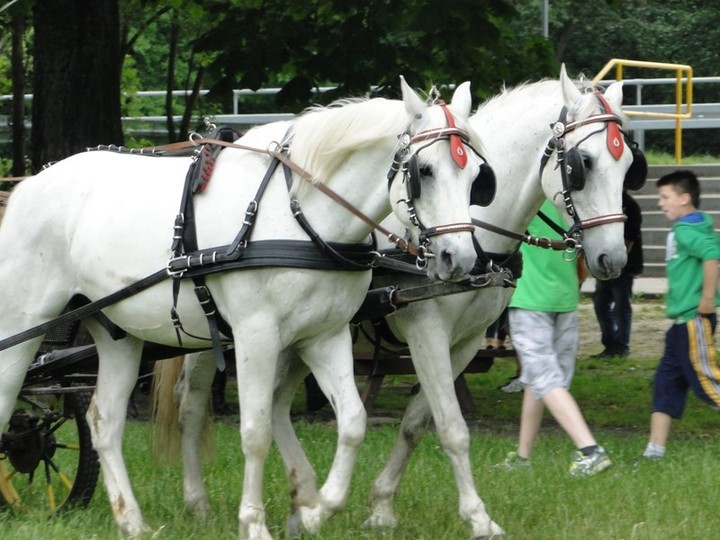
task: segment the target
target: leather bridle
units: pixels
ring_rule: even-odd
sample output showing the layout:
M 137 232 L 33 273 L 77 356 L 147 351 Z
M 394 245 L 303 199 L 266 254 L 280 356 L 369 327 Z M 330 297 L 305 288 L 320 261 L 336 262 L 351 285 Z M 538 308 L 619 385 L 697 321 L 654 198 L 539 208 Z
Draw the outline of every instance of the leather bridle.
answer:
M 540 177 L 542 175 L 544 168 L 553 152 L 557 152 L 557 165 L 560 169 L 562 181 L 562 191 L 558 193 L 562 196 L 567 213 L 573 219 L 573 224 L 564 236 L 574 240 L 579 247 L 582 243 L 583 230 L 611 223 L 624 222 L 628 219 L 622 212 L 590 217 L 585 219 L 580 219 L 572 195 L 573 188 L 569 178 L 573 172 L 566 160 L 566 155 L 573 149 L 577 150 L 580 144 L 591 137 L 607 130 L 611 123 L 617 124 L 619 133 L 621 132 L 622 118 L 611 112 L 609 106 L 601 94 L 595 93 L 606 112 L 573 122 L 566 122 L 567 116 L 567 108 L 563 107 L 558 120 L 551 127 L 553 134 L 544 151 L 540 165 Z M 603 127 L 588 134 L 575 144 L 571 150 L 567 150 L 565 136 L 578 128 L 593 123 L 604 123 Z M 612 151 L 610 145 L 619 143 L 610 140 L 610 134 L 608 134 L 608 150 Z
M 415 207 L 414 200 L 417 196 L 413 191 L 412 185 L 419 183 L 419 178 L 412 178 L 415 173 L 410 165 L 415 160 L 421 151 L 440 141 L 449 141 L 451 156 L 459 168 L 464 168 L 467 162 L 467 154 L 463 147 L 468 148 L 485 162 L 483 157 L 472 146 L 467 132 L 455 126 L 454 120 L 445 103 L 440 99 L 437 104 L 443 109 L 449 127 L 424 130 L 412 136 L 406 131 L 399 138 L 399 146 L 387 175 L 389 190 L 398 172 L 402 172 L 403 181 L 407 191 L 407 197 L 396 202 L 406 204 L 410 222 L 420 230 L 418 251 L 416 265 L 420 269 L 424 269 L 427 263 L 427 258 L 435 257 L 429 250 L 430 237 L 459 232 L 474 232 L 475 227 L 473 223 L 455 223 L 426 227 L 419 217 Z M 411 152 L 410 145 L 425 142 L 422 146 Z

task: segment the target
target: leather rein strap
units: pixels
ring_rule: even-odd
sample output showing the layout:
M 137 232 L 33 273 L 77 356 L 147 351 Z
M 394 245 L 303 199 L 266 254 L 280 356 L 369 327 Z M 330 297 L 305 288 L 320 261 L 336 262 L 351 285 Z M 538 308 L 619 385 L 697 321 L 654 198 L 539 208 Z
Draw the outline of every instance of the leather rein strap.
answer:
M 364 214 L 348 201 L 326 185 L 315 181 L 311 173 L 301 167 L 278 149 L 262 149 L 206 137 L 196 137 L 189 140 L 151 148 L 155 151 L 177 151 L 195 147 L 199 145 L 210 144 L 231 148 L 267 154 L 280 162 L 325 195 L 342 206 L 371 227 L 385 236 L 400 249 L 416 256 L 421 253 L 418 248 L 403 238 L 398 236 Z M 423 140 L 446 135 L 445 130 L 438 130 L 439 133 L 429 133 L 423 134 Z
M 315 182 L 311 174 L 291 160 L 287 155 L 277 150 L 267 150 L 268 154 L 279 161 L 306 181 L 319 191 L 349 211 L 354 215 L 359 218 L 371 227 L 386 236 L 388 240 L 398 247 L 398 248 L 411 254 L 417 256 L 420 252 L 414 245 L 390 231 L 358 210 L 355 206 L 324 184 Z

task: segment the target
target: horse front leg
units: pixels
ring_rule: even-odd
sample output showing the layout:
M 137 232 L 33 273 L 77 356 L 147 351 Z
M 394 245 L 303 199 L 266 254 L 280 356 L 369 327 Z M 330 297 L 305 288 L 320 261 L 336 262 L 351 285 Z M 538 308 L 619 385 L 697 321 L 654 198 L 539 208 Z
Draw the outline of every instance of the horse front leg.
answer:
M 365 435 L 367 416 L 354 379 L 354 364 L 351 335 L 348 327 L 344 326 L 334 334 L 320 336 L 311 342 L 304 343 L 302 348 L 298 351 L 305 362 L 310 368 L 323 392 L 328 398 L 336 414 L 338 429 L 338 441 L 334 459 L 326 480 L 320 489 L 317 505 L 313 507 L 301 506 L 297 508 L 293 521 L 296 525 L 299 520 L 305 530 L 311 533 L 317 532 L 324 521 L 344 507 L 347 501 L 350 483 L 359 447 Z
M 240 432 L 245 463 L 242 496 L 238 514 L 240 540 L 271 540 L 271 536 L 267 528 L 263 496 L 263 482 L 265 461 L 272 441 L 272 419 L 273 391 L 278 361 L 280 336 L 277 328 L 272 326 L 270 322 L 258 321 L 253 325 L 247 320 L 241 328 L 234 327 L 237 374 L 237 382 L 240 410 Z
M 91 432 L 94 447 L 97 452 L 103 474 L 103 479 L 115 521 L 121 532 L 130 537 L 136 537 L 151 530 L 144 522 L 140 509 L 132 490 L 127 470 L 122 453 L 122 438 L 126 419 L 128 402 L 137 380 L 143 344 L 140 340 L 129 336 L 114 342 L 104 329 L 92 323 L 88 325 L 98 350 L 99 365 L 96 389 L 86 415 Z
M 454 363 L 450 356 L 450 345 L 447 339 L 447 333 L 437 332 L 436 326 L 432 320 L 428 319 L 428 326 L 418 320 L 405 335 L 422 390 L 428 402 L 440 441 L 452 464 L 459 497 L 459 512 L 462 518 L 470 524 L 474 538 L 502 538 L 504 534 L 502 528 L 492 521 L 475 487 L 469 453 L 470 447 L 470 434 L 462 413 L 454 388 L 454 380 L 469 362 L 478 347 L 479 338 L 471 339 L 453 351 Z
M 420 392 L 410 400 L 403 416 L 398 434 L 390 454 L 382 470 L 373 483 L 370 499 L 371 515 L 363 524 L 363 528 L 376 529 L 394 529 L 397 525 L 397 519 L 394 513 L 393 505 L 401 479 L 406 469 L 412 454 L 420 441 L 427 431 L 429 422 L 431 418 L 431 412 L 421 387 Z

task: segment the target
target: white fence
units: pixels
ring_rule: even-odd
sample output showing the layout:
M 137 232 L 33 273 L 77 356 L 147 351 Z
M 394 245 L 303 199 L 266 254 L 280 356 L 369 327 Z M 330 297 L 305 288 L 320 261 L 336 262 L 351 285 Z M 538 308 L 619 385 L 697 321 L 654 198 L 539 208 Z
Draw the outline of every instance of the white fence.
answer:
M 212 122 L 219 125 L 228 125 L 242 130 L 255 125 L 293 118 L 294 114 L 269 112 L 263 113 L 241 114 L 241 101 L 247 97 L 277 94 L 280 88 L 268 88 L 255 91 L 247 89 L 232 90 L 233 113 L 221 114 L 208 115 Z M 635 104 L 623 107 L 627 110 L 670 113 L 676 112 L 676 104 L 647 104 L 643 102 L 642 92 L 645 87 L 657 85 L 675 85 L 677 81 L 673 78 L 658 78 L 654 79 L 625 79 L 623 85 L 635 87 Z M 682 120 L 682 129 L 720 129 L 720 103 L 692 103 L 692 118 Z M 139 117 L 122 117 L 125 132 L 134 136 L 144 136 L 163 137 L 166 133 L 166 116 L 143 116 Z M 628 117 L 628 128 L 634 131 L 635 140 L 644 148 L 645 131 L 676 129 L 676 120 L 664 118 Z M 0 144 L 9 142 L 10 133 L 10 118 L 6 115 L 0 115 Z M 165 91 L 144 91 L 132 95 L 138 98 L 164 98 Z M 720 83 L 720 77 L 695 77 L 692 85 L 716 84 Z M 193 125 L 200 125 L 204 116 L 201 110 L 193 119 Z M 187 91 L 173 91 L 175 97 L 185 97 Z M 0 99 L 0 103 L 11 100 L 13 96 L 3 95 Z M 320 87 L 315 92 L 324 92 L 334 87 Z M 178 115 L 173 118 L 174 122 L 179 123 L 182 117 Z M 606 86 L 614 81 L 606 80 L 599 83 Z M 30 128 L 29 116 L 26 121 L 26 129 Z M 27 94 L 24 99 L 31 100 L 33 95 Z M 208 91 L 201 91 L 201 96 L 206 95 Z

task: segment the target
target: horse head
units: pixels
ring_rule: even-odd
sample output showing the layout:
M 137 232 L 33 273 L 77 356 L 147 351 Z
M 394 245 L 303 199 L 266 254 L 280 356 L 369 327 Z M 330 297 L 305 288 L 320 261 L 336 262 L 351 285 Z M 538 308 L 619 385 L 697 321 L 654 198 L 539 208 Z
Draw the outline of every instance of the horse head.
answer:
M 563 107 L 556 122 L 552 126 L 552 134 L 541 161 L 542 184 L 546 196 L 562 209 L 571 226 L 570 233 L 583 247 L 590 272 L 598 279 L 610 279 L 619 274 L 627 259 L 624 237 L 624 216 L 622 208 L 622 192 L 623 188 L 640 189 L 648 172 L 644 157 L 622 127 L 622 82 L 612 83 L 605 92 L 590 88 L 583 92 L 569 79 L 563 65 L 560 73 Z
M 469 214 L 470 197 L 476 179 L 480 178 L 484 160 L 475 149 L 480 147 L 479 138 L 467 122 L 471 111 L 470 85 L 466 82 L 457 87 L 450 103 L 446 105 L 433 90 L 428 103 L 422 100 L 401 77 L 402 95 L 408 117 L 408 127 L 399 139 L 395 159 L 388 175 L 390 186 L 390 200 L 396 215 L 408 229 L 414 241 L 419 244 L 421 252 L 419 263 L 423 265 L 426 256 L 428 276 L 454 282 L 465 278 L 473 267 L 476 257 L 472 241 L 473 226 Z

